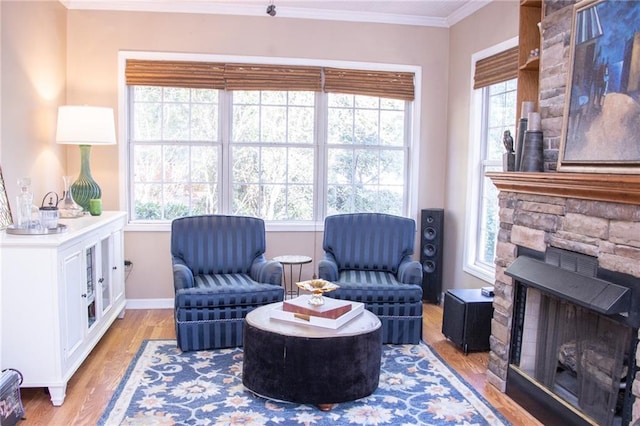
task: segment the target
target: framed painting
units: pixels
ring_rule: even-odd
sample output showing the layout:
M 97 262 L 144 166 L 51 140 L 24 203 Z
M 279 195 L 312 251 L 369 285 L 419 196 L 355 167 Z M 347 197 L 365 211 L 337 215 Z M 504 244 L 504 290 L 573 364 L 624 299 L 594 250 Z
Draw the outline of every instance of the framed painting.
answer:
M 640 1 L 586 0 L 574 5 L 570 52 L 570 65 L 566 95 L 558 165 L 559 171 L 618 173 L 640 173 Z

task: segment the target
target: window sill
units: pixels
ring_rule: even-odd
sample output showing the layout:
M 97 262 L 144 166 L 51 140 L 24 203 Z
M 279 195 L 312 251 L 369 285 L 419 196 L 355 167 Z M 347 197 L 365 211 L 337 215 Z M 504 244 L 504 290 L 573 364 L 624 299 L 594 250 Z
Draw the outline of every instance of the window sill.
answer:
M 463 271 L 477 278 L 486 282 L 491 285 L 494 285 L 495 281 L 495 268 L 490 268 L 485 266 L 477 265 L 466 265 L 463 267 Z

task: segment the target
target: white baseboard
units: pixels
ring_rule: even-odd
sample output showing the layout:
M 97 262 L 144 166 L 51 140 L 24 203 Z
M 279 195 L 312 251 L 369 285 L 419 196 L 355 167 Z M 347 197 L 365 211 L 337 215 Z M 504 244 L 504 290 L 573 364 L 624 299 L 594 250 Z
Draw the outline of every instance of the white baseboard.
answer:
M 174 309 L 174 298 L 168 298 L 166 299 L 126 299 L 126 309 Z

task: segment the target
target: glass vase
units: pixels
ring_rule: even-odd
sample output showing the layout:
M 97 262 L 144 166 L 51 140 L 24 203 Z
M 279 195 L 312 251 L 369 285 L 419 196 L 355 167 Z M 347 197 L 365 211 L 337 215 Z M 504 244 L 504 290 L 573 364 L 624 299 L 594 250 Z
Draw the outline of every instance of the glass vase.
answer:
M 70 189 L 72 176 L 63 176 L 64 188 L 63 197 L 60 201 L 58 205 L 59 212 L 61 218 L 73 218 L 81 216 L 83 213 L 83 208 L 76 203 L 73 198 L 72 193 Z

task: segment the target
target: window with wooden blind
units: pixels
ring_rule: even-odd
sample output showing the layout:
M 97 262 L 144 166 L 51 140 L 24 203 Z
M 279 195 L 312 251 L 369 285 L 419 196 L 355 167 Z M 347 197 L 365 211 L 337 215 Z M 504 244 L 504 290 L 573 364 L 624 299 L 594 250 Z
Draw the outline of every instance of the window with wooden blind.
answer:
M 468 188 L 468 201 L 469 211 L 466 218 L 465 253 L 464 270 L 490 283 L 494 281 L 495 271 L 494 259 L 499 228 L 498 211 L 498 192 L 493 183 L 484 175 L 490 171 L 503 171 L 502 159 L 504 151 L 503 138 L 506 129 L 515 137 L 515 125 L 514 121 L 516 104 L 517 48 L 514 39 L 509 46 L 500 45 L 475 55 L 474 91 L 471 107 L 471 121 L 473 128 L 469 156 L 470 166 Z
M 410 168 L 411 134 L 409 128 L 415 88 L 413 72 L 368 70 L 315 66 L 257 64 L 240 62 L 152 60 L 127 58 L 124 69 L 128 98 L 129 157 L 128 204 L 131 221 L 135 223 L 165 222 L 189 214 L 237 214 L 257 216 L 273 222 L 304 223 L 321 222 L 327 214 L 367 211 L 409 215 L 409 181 L 417 178 Z

